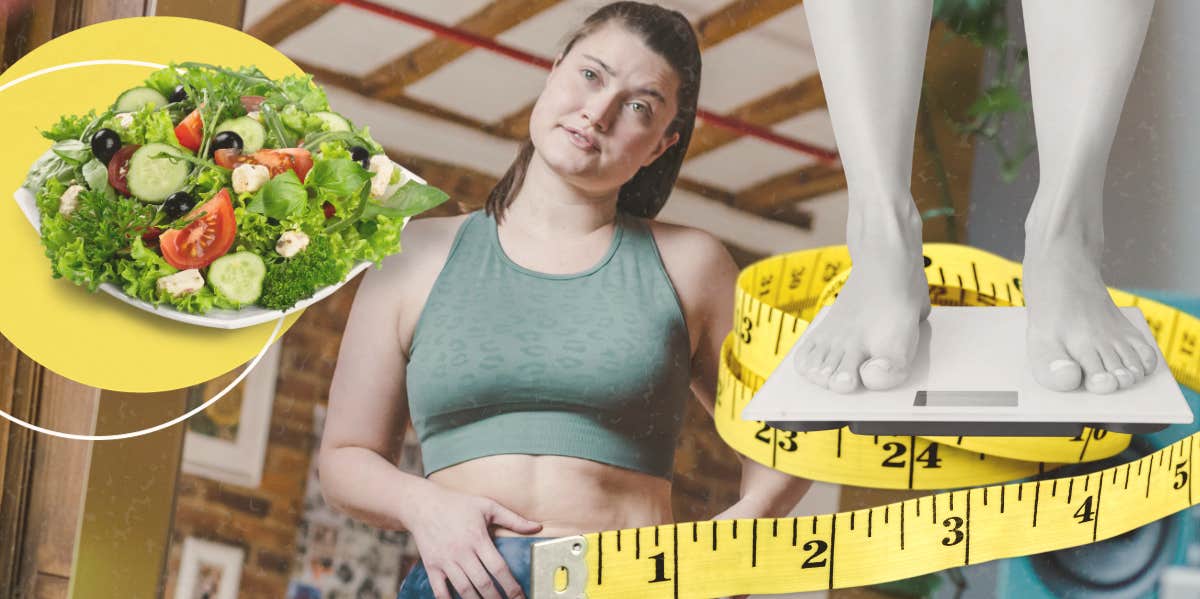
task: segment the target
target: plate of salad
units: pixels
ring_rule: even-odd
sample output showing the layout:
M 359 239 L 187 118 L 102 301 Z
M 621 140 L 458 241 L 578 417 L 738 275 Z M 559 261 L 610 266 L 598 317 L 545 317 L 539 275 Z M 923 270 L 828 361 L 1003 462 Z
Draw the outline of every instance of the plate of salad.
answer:
M 14 198 L 39 234 L 53 277 L 64 278 L 93 292 L 100 290 L 141 309 L 181 322 L 230 329 L 268 322 L 322 300 L 362 270 L 401 250 L 400 233 L 409 218 L 447 201 L 447 195 L 389 158 L 365 127 L 358 127 L 330 107 L 324 92 L 307 74 L 272 79 L 253 66 L 233 68 L 193 62 L 167 64 L 118 96 L 110 106 L 81 115 L 66 115 L 41 133 L 52 145 L 32 166 Z

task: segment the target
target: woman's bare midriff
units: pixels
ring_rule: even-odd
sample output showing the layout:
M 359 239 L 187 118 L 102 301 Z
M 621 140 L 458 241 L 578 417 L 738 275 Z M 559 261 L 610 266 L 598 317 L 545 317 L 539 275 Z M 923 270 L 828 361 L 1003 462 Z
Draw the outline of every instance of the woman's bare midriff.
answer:
M 442 469 L 429 475 L 429 480 L 454 490 L 490 498 L 520 515 L 543 525 L 542 530 L 532 535 L 522 535 L 506 529 L 494 530 L 495 536 L 521 536 L 558 537 L 600 531 L 672 523 L 671 482 L 648 474 L 580 458 L 546 455 L 520 455 L 508 454 L 482 457 Z

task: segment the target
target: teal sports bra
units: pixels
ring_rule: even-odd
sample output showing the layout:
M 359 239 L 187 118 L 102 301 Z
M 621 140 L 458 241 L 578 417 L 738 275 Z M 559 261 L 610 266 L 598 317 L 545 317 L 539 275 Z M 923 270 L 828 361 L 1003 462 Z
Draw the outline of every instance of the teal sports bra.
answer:
M 594 267 L 574 274 L 556 275 L 531 271 L 511 261 L 501 248 L 495 218 L 476 210 L 462 224 L 417 323 L 407 369 L 407 391 L 413 425 L 419 438 L 425 474 L 479 457 L 501 454 L 557 455 L 578 457 L 671 479 L 676 445 L 690 392 L 690 343 L 681 305 L 664 267 L 647 223 L 619 213 L 610 250 Z

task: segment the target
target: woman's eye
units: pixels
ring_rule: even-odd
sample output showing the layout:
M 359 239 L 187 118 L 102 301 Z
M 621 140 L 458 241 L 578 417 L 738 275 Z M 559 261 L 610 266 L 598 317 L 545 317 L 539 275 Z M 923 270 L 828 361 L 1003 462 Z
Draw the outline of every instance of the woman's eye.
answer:
M 649 113 L 649 108 L 646 104 L 639 102 L 633 102 L 628 105 L 635 113 L 640 114 L 645 114 Z
M 584 78 L 590 81 L 598 79 L 596 72 L 590 69 L 583 69 L 581 72 Z

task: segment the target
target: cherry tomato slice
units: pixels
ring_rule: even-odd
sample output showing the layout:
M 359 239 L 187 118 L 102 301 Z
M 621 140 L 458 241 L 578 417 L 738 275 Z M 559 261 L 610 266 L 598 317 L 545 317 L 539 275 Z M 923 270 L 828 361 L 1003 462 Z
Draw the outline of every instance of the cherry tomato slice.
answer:
M 165 232 L 158 238 L 164 259 L 173 266 L 181 270 L 204 267 L 229 251 L 233 244 L 236 233 L 236 223 L 228 189 L 224 188 L 208 201 L 193 209 L 185 218 L 195 218 L 192 222 L 183 229 L 173 229 Z
M 123 195 L 129 196 L 127 184 L 128 163 L 131 156 L 140 146 L 136 144 L 130 144 L 121 147 L 112 157 L 108 164 L 108 179 L 109 183 L 115 190 Z
M 239 149 L 219 149 L 215 150 L 213 158 L 215 163 L 219 166 L 230 170 L 235 169 L 238 165 L 249 162 L 249 158 L 243 155 Z
M 203 122 L 200 113 L 199 108 L 194 110 L 176 126 L 174 132 L 176 137 L 181 145 L 195 152 L 199 150 L 203 139 Z

